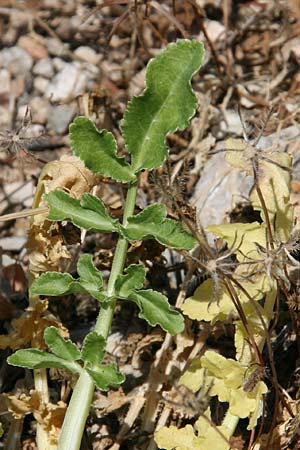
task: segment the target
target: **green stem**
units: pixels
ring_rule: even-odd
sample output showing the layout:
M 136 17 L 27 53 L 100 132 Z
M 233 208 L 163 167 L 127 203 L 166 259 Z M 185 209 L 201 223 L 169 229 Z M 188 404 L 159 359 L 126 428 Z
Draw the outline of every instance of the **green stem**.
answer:
M 58 444 L 57 450 L 79 450 L 86 421 L 92 400 L 94 389 L 94 383 L 90 376 L 83 370 L 74 388 L 72 395 L 66 414 Z M 127 240 L 122 237 L 119 237 L 115 252 L 110 275 L 107 290 L 109 298 L 102 306 L 99 313 L 96 324 L 95 331 L 106 339 L 107 339 L 110 330 L 116 303 L 116 299 L 114 296 L 114 289 L 116 280 L 119 274 L 123 272 L 127 252 L 128 244 Z M 127 225 L 127 220 L 134 212 L 137 190 L 138 180 L 130 185 L 127 194 L 123 218 L 123 225 Z

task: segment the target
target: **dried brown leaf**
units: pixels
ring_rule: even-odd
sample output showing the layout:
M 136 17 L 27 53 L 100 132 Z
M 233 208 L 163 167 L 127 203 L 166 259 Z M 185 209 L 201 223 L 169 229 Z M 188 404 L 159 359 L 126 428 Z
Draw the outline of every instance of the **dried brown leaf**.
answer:
M 67 337 L 68 335 L 67 330 L 62 326 L 61 322 L 54 317 L 47 309 L 48 305 L 48 301 L 42 300 L 44 301 L 38 301 L 33 305 L 27 308 L 27 309 L 19 318 L 12 321 L 12 331 L 7 335 L 0 335 L 0 348 L 3 349 L 9 347 L 12 349 L 17 349 L 29 344 L 33 347 L 43 349 L 47 348 L 43 337 L 45 328 L 52 326 L 59 327 L 63 335 Z

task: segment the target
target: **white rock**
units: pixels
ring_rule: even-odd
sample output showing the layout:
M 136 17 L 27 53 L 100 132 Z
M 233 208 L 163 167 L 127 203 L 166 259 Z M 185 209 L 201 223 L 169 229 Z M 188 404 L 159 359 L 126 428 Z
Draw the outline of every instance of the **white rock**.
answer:
M 36 75 L 51 79 L 54 75 L 54 72 L 52 62 L 50 58 L 45 58 L 47 59 L 42 59 L 38 61 L 37 62 L 34 67 L 33 69 L 33 73 Z
M 107 74 L 112 81 L 116 82 L 121 80 L 123 75 L 119 65 L 115 63 L 110 62 L 103 60 L 102 65 L 101 63 L 101 68 L 105 74 Z
M 7 237 L 0 239 L 0 248 L 1 246 L 3 250 L 10 251 L 20 251 L 25 244 L 28 238 L 20 236 L 18 237 L 14 236 L 12 237 Z
M 45 93 L 48 87 L 49 83 L 49 81 L 45 78 L 40 76 L 36 76 L 34 80 L 34 87 L 37 91 L 41 93 Z
M 16 263 L 15 259 L 11 258 L 9 255 L 5 254 L 3 254 L 2 257 L 2 263 L 3 267 L 6 267 L 12 264 L 15 264 Z
M 87 62 L 93 64 L 97 65 L 99 62 L 101 58 L 101 56 L 96 53 L 93 49 L 87 46 L 79 46 L 74 52 L 74 54 L 82 60 Z
M 66 64 L 62 70 L 55 76 L 49 85 L 46 91 L 46 96 L 55 102 L 57 101 L 61 101 L 76 97 L 79 94 L 84 92 L 88 80 L 86 74 L 80 68 L 76 67 L 72 64 Z
M 206 31 L 208 36 L 211 41 L 212 42 L 214 42 L 218 40 L 225 31 L 225 27 L 218 21 L 212 20 L 208 20 L 208 18 L 205 22 Z
M 7 48 L 0 51 L 0 67 L 4 67 L 9 70 L 11 74 L 16 76 L 21 73 L 21 74 L 25 74 L 31 70 L 33 64 L 33 60 L 31 56 L 24 50 L 18 47 L 14 46 L 14 47 Z
M 8 70 L 7 69 L 3 69 L 1 70 L 0 71 L 0 95 L 7 94 L 9 94 L 10 90 L 10 74 Z

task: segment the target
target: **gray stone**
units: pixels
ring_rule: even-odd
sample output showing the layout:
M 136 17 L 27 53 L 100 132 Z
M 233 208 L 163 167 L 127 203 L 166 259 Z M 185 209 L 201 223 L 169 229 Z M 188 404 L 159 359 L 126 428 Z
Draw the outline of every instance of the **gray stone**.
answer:
M 38 61 L 37 62 L 34 67 L 33 69 L 33 73 L 36 75 L 51 79 L 54 75 L 54 72 L 52 62 L 50 58 L 46 58 Z
M 54 106 L 50 108 L 48 120 L 48 127 L 54 131 L 59 134 L 64 134 L 67 130 L 68 126 L 72 120 L 76 112 L 76 105 L 60 105 L 58 106 Z

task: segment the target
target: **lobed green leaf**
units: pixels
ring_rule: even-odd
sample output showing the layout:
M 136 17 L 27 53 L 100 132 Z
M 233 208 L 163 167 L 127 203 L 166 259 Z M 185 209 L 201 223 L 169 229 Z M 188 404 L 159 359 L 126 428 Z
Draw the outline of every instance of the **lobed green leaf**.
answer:
M 82 198 L 78 200 L 72 197 L 62 190 L 57 190 L 43 196 L 48 202 L 50 209 L 48 220 L 58 221 L 69 220 L 76 226 L 89 230 L 94 230 L 106 233 L 117 231 L 116 225 L 118 221 L 111 218 L 107 212 L 103 203 L 100 199 L 87 193 L 83 194 Z
M 196 243 L 195 239 L 192 235 L 185 231 L 180 223 L 174 220 L 166 218 L 166 209 L 164 205 L 160 204 L 152 204 L 143 211 L 135 216 L 129 217 L 126 226 L 120 225 L 120 230 L 126 239 L 131 240 L 137 240 L 146 239 L 152 237 L 162 244 L 169 247 L 176 248 L 190 249 L 194 247 Z
M 105 130 L 98 130 L 92 121 L 86 117 L 77 117 L 70 127 L 71 146 L 76 156 L 78 156 L 92 172 L 97 173 L 112 178 L 117 181 L 124 182 L 134 181 L 135 177 L 130 166 L 123 157 L 117 157 L 117 144 L 113 134 Z
M 143 169 L 152 169 L 161 165 L 169 152 L 165 142 L 167 134 L 179 129 L 186 128 L 196 109 L 196 97 L 191 87 L 190 81 L 193 75 L 199 68 L 203 59 L 203 45 L 195 40 L 182 40 L 170 45 L 154 59 L 148 63 L 146 75 L 146 89 L 142 95 L 131 100 L 125 113 L 122 123 L 123 134 L 126 146 L 132 157 L 133 172 L 137 172 Z

